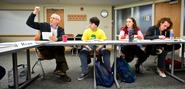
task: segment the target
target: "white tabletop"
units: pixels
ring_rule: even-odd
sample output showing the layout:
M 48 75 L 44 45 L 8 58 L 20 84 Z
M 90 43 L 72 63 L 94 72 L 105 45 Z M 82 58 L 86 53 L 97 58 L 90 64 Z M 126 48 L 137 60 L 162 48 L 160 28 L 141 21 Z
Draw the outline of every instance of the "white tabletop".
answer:
M 61 46 L 76 45 L 119 45 L 123 44 L 127 45 L 138 44 L 177 44 L 182 42 L 182 40 L 172 40 L 174 41 L 170 40 L 139 40 L 131 42 L 128 42 L 128 40 L 119 41 L 117 40 L 107 40 L 103 41 L 69 41 L 65 42 L 61 41 L 57 42 L 49 42 L 43 45 L 50 46 L 59 46 L 63 45 Z
M 0 43 L 0 53 L 3 53 L 15 51 L 23 49 L 25 49 L 41 46 L 62 46 L 60 45 L 64 46 L 77 45 L 124 45 L 141 44 L 173 44 L 184 43 L 185 41 L 185 40 L 179 39 L 181 40 L 177 39 L 179 40 L 172 40 L 174 41 L 168 40 L 135 40 L 132 42 L 128 42 L 128 40 L 119 41 L 117 40 L 113 40 L 97 41 L 98 40 L 94 41 L 69 41 L 65 42 L 61 41 L 56 42 L 44 41 L 24 41 L 12 42 Z
M 19 41 L 17 42 L 10 42 L 0 43 L 0 54 L 10 52 L 14 52 L 18 50 L 27 49 L 31 48 L 36 47 L 45 43 L 48 43 L 44 41 L 38 41 L 40 42 L 34 41 Z

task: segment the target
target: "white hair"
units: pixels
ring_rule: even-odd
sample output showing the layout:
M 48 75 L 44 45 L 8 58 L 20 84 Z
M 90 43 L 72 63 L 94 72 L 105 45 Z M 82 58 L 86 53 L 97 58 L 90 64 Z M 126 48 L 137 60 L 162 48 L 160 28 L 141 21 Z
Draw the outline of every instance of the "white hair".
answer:
M 58 14 L 54 13 L 50 16 L 59 20 L 61 20 L 61 18 Z

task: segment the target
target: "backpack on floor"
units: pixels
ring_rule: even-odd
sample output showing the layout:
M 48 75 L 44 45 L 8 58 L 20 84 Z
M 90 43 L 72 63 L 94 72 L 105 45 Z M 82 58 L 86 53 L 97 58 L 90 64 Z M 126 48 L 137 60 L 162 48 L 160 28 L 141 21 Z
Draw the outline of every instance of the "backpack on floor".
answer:
M 118 58 L 117 59 L 116 64 L 117 74 L 121 80 L 122 82 L 131 83 L 135 82 L 136 79 L 136 75 L 135 74 L 128 63 L 127 64 L 126 60 L 121 57 L 120 57 Z
M 103 63 L 99 62 L 101 61 L 97 61 L 95 62 L 95 66 L 96 72 L 95 70 L 96 78 L 96 84 L 102 86 L 107 87 L 111 87 L 112 86 L 114 81 L 113 76 L 111 72 L 107 70 Z
M 0 80 L 3 78 L 6 73 L 6 71 L 4 67 L 0 66 Z
M 21 64 L 17 66 L 18 72 L 18 84 L 19 86 L 23 84 L 27 79 L 27 73 L 28 69 L 27 71 L 27 65 L 23 64 Z M 8 86 L 9 88 L 13 88 L 14 86 L 14 79 L 13 75 L 14 77 L 13 70 L 14 69 L 12 69 L 8 71 Z
M 171 58 L 167 58 L 165 61 L 166 67 L 167 70 L 171 70 L 172 63 L 172 59 Z M 180 61 L 176 59 L 174 61 L 174 69 L 180 69 L 182 64 L 181 61 Z

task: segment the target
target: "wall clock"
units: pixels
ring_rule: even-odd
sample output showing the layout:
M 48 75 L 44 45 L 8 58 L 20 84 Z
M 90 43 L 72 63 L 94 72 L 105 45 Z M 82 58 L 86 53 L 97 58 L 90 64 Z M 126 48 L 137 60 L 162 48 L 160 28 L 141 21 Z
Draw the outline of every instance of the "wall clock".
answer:
M 106 10 L 102 10 L 100 13 L 100 15 L 104 18 L 106 18 L 108 15 L 108 11 Z

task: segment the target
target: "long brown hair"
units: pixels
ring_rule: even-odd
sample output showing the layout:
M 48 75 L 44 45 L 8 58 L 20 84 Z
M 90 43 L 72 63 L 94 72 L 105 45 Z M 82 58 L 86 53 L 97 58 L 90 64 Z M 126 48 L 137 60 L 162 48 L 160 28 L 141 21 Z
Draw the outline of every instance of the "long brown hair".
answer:
M 164 17 L 165 18 L 161 18 L 158 22 L 156 26 L 159 28 L 161 23 L 164 23 L 166 20 L 170 25 L 167 29 L 167 30 L 172 28 L 173 24 L 170 18 Z
M 129 17 L 126 19 L 131 19 L 133 23 L 133 29 L 135 30 L 139 29 L 138 28 L 136 21 L 133 17 Z M 128 28 L 126 24 L 125 28 L 127 29 Z

